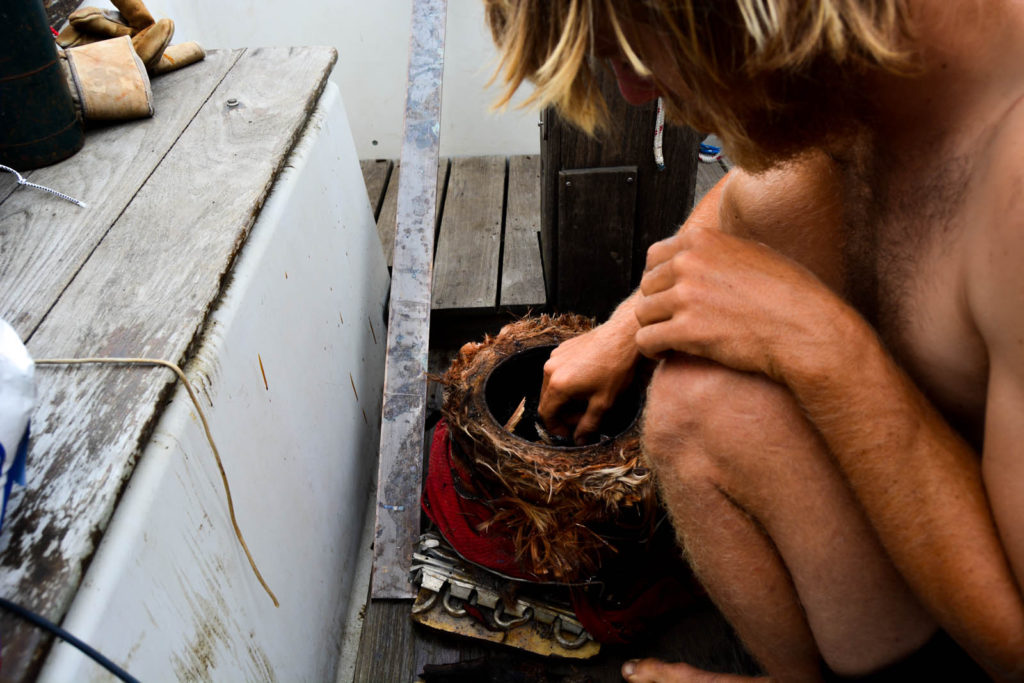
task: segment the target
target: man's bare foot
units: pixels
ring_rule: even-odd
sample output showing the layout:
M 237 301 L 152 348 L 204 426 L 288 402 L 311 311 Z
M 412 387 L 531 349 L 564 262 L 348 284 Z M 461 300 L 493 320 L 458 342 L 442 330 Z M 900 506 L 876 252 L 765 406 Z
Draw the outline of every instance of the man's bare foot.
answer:
M 629 660 L 622 666 L 622 677 L 630 683 L 682 683 L 687 682 L 704 683 L 719 682 L 724 683 L 746 681 L 767 681 L 767 678 L 755 678 L 729 674 L 720 674 L 701 670 L 684 663 L 669 663 L 654 659 Z

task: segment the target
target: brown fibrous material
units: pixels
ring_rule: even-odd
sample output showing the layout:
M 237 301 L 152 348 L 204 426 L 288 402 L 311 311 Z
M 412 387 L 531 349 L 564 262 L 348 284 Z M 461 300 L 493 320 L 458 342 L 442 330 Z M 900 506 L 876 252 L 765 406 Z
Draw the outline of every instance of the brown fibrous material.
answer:
M 508 357 L 536 347 L 556 345 L 593 327 L 590 318 L 569 314 L 526 318 L 504 327 L 496 336 L 464 345 L 441 382 L 446 386 L 443 413 L 452 434 L 452 455 L 471 476 L 471 481 L 461 483 L 465 494 L 488 504 L 495 514 L 476 530 L 483 532 L 495 525 L 510 532 L 519 564 L 527 571 L 546 580 L 564 582 L 585 581 L 600 567 L 602 556 L 616 551 L 614 537 L 649 534 L 657 502 L 652 473 L 641 452 L 638 419 L 622 433 L 594 444 L 577 447 L 558 447 L 526 440 L 511 433 L 492 416 L 485 397 L 485 385 L 492 370 Z

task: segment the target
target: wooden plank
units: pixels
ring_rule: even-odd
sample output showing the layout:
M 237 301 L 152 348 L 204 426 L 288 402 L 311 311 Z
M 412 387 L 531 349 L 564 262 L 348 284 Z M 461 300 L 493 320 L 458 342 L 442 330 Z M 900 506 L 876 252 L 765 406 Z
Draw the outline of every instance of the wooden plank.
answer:
M 360 165 L 366 187 L 371 208 L 375 221 L 378 217 L 384 200 L 384 196 L 390 174 L 394 164 L 388 160 L 361 160 Z
M 152 84 L 157 113 L 153 118 L 92 130 L 82 150 L 62 163 L 31 172 L 31 181 L 60 191 L 90 204 L 86 210 L 44 192 L 21 187 L 0 204 L 0 260 L 0 316 L 9 321 L 24 339 L 30 338 L 54 300 L 58 297 L 179 136 L 240 55 L 238 51 L 211 51 L 204 61 L 154 79 Z
M 558 212 L 558 273 L 559 305 L 560 309 L 604 319 L 629 290 L 632 264 L 634 232 L 633 227 L 637 198 L 636 166 L 564 171 L 559 174 Z
M 367 604 L 362 635 L 353 678 L 355 683 L 404 682 L 415 681 L 426 665 L 456 662 L 494 654 L 494 648 L 487 643 L 466 638 L 459 638 L 424 628 L 411 621 L 410 614 L 411 605 L 408 601 L 374 600 Z
M 393 256 L 398 200 L 398 192 L 400 176 L 401 162 L 395 162 L 391 174 L 377 219 L 377 228 L 384 250 L 387 263 L 390 268 L 393 264 Z M 447 159 L 438 159 L 436 190 L 437 206 L 435 219 L 440 211 L 443 202 L 444 188 L 448 176 L 449 163 Z
M 378 478 L 374 554 L 371 595 L 374 599 L 413 598 L 408 576 L 414 547 L 419 535 L 419 510 L 426 401 L 431 276 L 436 218 L 436 173 L 438 161 L 442 78 L 447 0 L 413 0 L 402 152 L 403 173 L 400 177 L 390 304 Z
M 148 356 L 185 364 L 187 350 L 196 343 L 235 257 L 319 97 L 337 56 L 332 48 L 245 50 L 226 76 L 200 110 L 43 320 L 27 346 L 34 357 Z M 0 592 L 58 623 L 67 609 L 98 541 L 175 380 L 166 370 L 103 366 L 63 368 L 48 366 L 37 369 L 38 396 L 29 461 L 30 485 L 13 494 L 0 544 Z M 0 617 L 0 636 L 4 644 L 4 676 L 13 680 L 31 676 L 46 642 L 39 631 L 5 614 Z M 188 99 L 197 96 L 187 78 L 167 95 Z M 129 159 L 145 140 L 123 142 Z M 199 358 L 192 374 L 217 372 Z M 227 99 L 236 99 L 238 106 L 226 107 Z
M 434 310 L 494 308 L 497 304 L 497 287 L 500 258 L 502 213 L 504 198 L 506 159 L 500 156 L 453 158 L 434 266 L 433 305 Z
M 501 286 L 499 302 L 501 306 L 516 306 L 543 307 L 547 303 L 540 248 L 540 157 L 536 155 L 510 157 L 504 238 Z
M 20 189 L 16 178 L 13 174 L 6 172 L 0 172 L 0 205 L 4 202 L 11 193 Z M 22 177 L 29 178 L 30 173 L 22 173 Z

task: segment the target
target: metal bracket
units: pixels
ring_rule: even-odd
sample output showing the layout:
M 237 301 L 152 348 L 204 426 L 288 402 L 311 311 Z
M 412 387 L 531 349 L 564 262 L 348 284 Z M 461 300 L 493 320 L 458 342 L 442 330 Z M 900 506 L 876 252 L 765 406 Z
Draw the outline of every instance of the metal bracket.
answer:
M 430 533 L 422 535 L 412 566 L 413 583 L 419 587 L 418 597 L 412 608 L 413 619 L 430 627 L 505 644 L 541 654 L 577 658 L 591 657 L 599 651 L 600 646 L 585 629 L 567 604 L 555 604 L 521 590 L 511 592 L 508 580 L 465 562 L 437 535 Z M 477 617 L 470 616 L 467 606 L 473 607 Z

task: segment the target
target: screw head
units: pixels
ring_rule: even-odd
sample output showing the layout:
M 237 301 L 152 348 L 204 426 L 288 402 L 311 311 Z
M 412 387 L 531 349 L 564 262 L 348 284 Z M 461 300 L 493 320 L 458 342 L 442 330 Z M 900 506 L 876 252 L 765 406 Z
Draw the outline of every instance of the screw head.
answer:
M 232 108 L 237 107 L 239 103 L 237 99 L 235 98 L 231 98 L 226 101 L 226 106 L 230 108 Z

